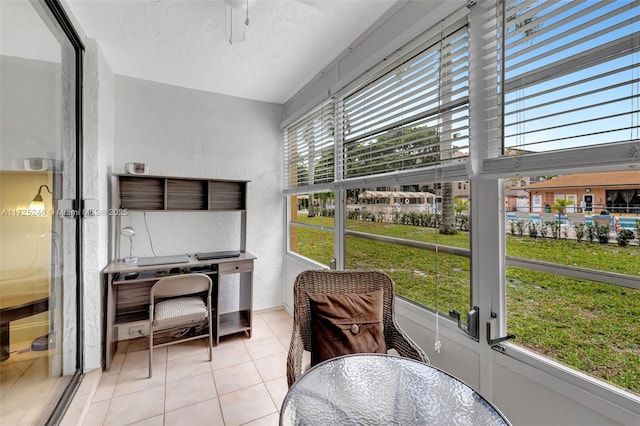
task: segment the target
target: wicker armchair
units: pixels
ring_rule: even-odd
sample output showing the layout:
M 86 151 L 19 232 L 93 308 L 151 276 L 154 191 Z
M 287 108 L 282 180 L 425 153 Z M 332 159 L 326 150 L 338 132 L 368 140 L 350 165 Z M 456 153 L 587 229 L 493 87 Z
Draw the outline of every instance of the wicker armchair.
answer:
M 336 294 L 363 293 L 384 289 L 383 306 L 383 313 L 384 333 L 387 350 L 394 349 L 402 356 L 429 363 L 429 359 L 425 352 L 400 329 L 395 319 L 393 282 L 389 276 L 383 272 L 372 270 L 349 270 L 343 271 L 321 270 L 312 270 L 303 272 L 298 275 L 294 284 L 294 307 L 293 330 L 287 361 L 287 379 L 289 387 L 302 373 L 303 351 L 311 351 L 311 344 L 310 305 L 307 293 L 332 293 Z

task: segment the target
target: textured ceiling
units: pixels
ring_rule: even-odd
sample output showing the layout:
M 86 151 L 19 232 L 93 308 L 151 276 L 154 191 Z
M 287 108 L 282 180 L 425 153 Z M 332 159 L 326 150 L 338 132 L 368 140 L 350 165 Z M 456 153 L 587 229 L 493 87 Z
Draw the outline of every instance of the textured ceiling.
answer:
M 397 0 L 249 0 L 250 25 L 246 29 L 246 41 L 230 45 L 225 39 L 225 3 L 221 0 L 66 0 L 87 36 L 97 40 L 114 73 L 180 86 L 275 103 L 283 103 L 289 99 L 336 57 L 346 49 L 370 26 L 390 9 Z

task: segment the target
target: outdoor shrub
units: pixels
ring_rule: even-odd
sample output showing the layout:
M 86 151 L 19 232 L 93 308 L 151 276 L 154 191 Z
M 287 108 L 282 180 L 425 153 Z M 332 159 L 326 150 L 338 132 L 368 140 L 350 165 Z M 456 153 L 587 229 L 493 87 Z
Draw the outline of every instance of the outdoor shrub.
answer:
M 551 222 L 550 225 L 551 230 L 553 239 L 560 239 L 560 235 L 561 229 L 560 223 L 556 222 Z
M 359 219 L 360 215 L 360 212 L 357 210 L 350 210 L 348 211 L 347 212 L 347 218 L 350 219 L 356 220 Z
M 511 235 L 515 236 L 516 234 L 516 223 L 513 221 L 512 221 L 508 224 L 510 224 L 510 231 Z
M 469 217 L 465 215 L 457 215 L 456 217 L 456 221 L 458 229 L 464 231 L 468 231 L 469 229 Z
M 328 217 L 334 217 L 335 215 L 335 210 L 333 209 L 321 209 L 320 214 L 321 216 Z
M 533 238 L 537 238 L 538 236 L 538 227 L 536 223 L 532 222 L 530 224 L 529 222 L 528 228 L 529 236 Z
M 596 226 L 596 233 L 598 240 L 600 244 L 606 244 L 609 242 L 610 234 L 609 227 L 605 226 Z
M 585 223 L 576 223 L 574 226 L 575 233 L 576 239 L 579 243 L 580 242 L 584 239 L 585 235 L 586 226 Z
M 524 233 L 524 228 L 525 222 L 522 220 L 517 220 L 516 223 L 516 228 L 519 236 L 522 237 Z
M 593 242 L 596 236 L 596 230 L 594 226 L 592 225 L 586 225 L 587 237 L 587 238 L 589 242 Z
M 394 224 L 399 224 L 401 221 L 401 213 L 397 211 L 394 211 L 392 214 L 392 220 Z
M 547 237 L 549 233 L 549 224 L 547 223 L 542 223 L 544 224 L 540 225 L 539 233 L 541 237 Z
M 623 229 L 618 231 L 617 230 L 617 234 L 616 238 L 619 246 L 627 246 L 630 240 L 634 239 L 634 232 L 631 230 L 627 229 Z
M 376 221 L 376 215 L 371 212 L 363 212 L 363 217 L 361 218 L 365 221 L 369 221 L 374 222 Z

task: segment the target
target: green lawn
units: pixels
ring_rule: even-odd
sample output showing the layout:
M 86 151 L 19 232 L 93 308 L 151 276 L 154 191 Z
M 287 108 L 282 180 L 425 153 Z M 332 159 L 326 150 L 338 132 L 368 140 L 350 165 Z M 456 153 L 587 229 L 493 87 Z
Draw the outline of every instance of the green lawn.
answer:
M 508 267 L 507 272 L 507 290 L 508 332 L 517 335 L 515 343 L 640 395 L 640 291 L 584 280 L 563 277 L 523 269 Z M 470 268 L 469 259 L 439 252 L 437 260 L 432 251 L 394 245 L 352 237 L 347 237 L 347 268 L 377 268 L 389 272 L 396 284 L 396 293 L 432 309 L 436 309 L 436 271 L 438 312 L 447 312 L 452 309 L 465 313 L 470 307 Z M 637 245 L 624 247 L 566 240 L 535 239 L 507 235 L 507 255 L 626 274 L 640 277 L 640 249 Z M 452 236 L 439 235 L 436 229 L 394 224 L 348 220 L 346 229 L 356 231 L 464 248 L 469 248 L 469 233 L 461 232 Z M 298 226 L 299 243 L 298 253 L 327 265 L 333 256 L 333 233 Z M 305 222 L 332 227 L 333 219 L 323 217 L 303 218 Z

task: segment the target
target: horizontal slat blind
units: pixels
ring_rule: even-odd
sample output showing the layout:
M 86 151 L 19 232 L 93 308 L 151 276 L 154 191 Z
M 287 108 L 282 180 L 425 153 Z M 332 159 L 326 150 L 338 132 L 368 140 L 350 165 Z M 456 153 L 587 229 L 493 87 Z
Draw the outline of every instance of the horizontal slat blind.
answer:
M 391 68 L 350 90 L 338 104 L 342 137 L 343 169 L 342 178 L 352 178 L 417 168 L 437 164 L 443 160 L 468 156 L 469 137 L 468 126 L 468 82 L 469 76 L 468 33 L 466 24 L 463 28 L 447 28 L 436 42 L 415 50 L 401 59 Z
M 607 1 L 572 1 L 506 0 L 504 4 L 504 56 L 503 60 L 504 140 L 503 153 L 507 154 L 546 151 L 635 140 L 640 136 L 640 1 L 625 0 Z
M 320 184 L 332 183 L 334 179 L 334 164 L 335 128 L 334 101 L 330 100 L 315 108 L 287 127 L 284 133 L 285 142 L 284 159 L 284 189 L 312 189 Z
M 417 168 L 437 164 L 443 160 L 468 156 L 469 138 L 469 50 L 467 25 L 462 28 L 448 29 L 442 33 L 439 41 L 415 50 L 398 61 L 397 65 L 369 81 L 345 96 L 339 106 L 343 138 L 342 150 L 344 163 L 342 177 L 346 179 Z

